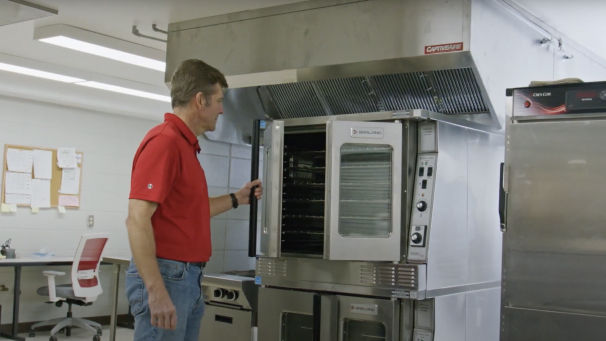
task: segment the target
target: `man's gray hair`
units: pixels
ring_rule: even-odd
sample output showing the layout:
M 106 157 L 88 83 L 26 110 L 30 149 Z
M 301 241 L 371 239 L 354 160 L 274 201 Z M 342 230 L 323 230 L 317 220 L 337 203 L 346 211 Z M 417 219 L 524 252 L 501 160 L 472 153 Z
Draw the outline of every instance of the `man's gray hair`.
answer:
M 186 106 L 189 102 L 199 91 L 205 95 L 207 106 L 210 102 L 210 96 L 215 93 L 214 85 L 218 84 L 224 88 L 228 87 L 225 77 L 219 70 L 198 59 L 189 59 L 182 62 L 178 68 L 173 74 L 171 82 L 171 103 L 173 108 L 180 106 Z

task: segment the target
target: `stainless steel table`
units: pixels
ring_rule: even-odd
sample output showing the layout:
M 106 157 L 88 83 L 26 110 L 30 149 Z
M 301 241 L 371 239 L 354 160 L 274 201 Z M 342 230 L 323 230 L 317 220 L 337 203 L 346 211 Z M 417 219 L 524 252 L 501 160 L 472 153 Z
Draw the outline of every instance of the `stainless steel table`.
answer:
M 128 266 L 130 262 L 130 258 L 122 257 L 115 257 L 111 256 L 102 258 L 102 263 L 113 264 L 113 276 L 112 307 L 110 318 L 110 334 L 109 341 L 115 341 L 116 334 L 117 314 L 118 299 L 119 295 L 119 290 L 120 274 L 122 270 L 122 266 Z
M 6 333 L 0 332 L 0 336 L 11 339 L 24 341 L 24 338 L 17 336 L 18 332 L 20 295 L 21 293 L 20 287 L 21 279 L 21 268 L 24 266 L 48 266 L 71 265 L 73 262 L 73 257 L 52 257 L 36 258 L 33 257 L 29 258 L 4 259 L 0 260 L 0 267 L 7 267 L 9 266 L 14 268 L 13 302 L 13 309 L 12 324 L 10 333 Z

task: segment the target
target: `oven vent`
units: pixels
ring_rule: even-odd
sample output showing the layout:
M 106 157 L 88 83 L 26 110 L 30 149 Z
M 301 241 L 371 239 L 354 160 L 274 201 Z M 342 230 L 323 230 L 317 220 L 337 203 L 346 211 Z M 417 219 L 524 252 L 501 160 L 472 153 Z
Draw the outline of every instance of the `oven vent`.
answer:
M 355 77 L 290 83 L 264 86 L 268 91 L 259 91 L 260 96 L 271 96 L 262 99 L 264 103 L 269 103 L 275 107 L 266 112 L 276 113 L 274 118 L 280 119 L 347 114 L 368 112 L 422 109 L 445 114 L 459 115 L 464 114 L 487 114 L 490 110 L 483 98 L 478 82 L 471 67 L 454 69 L 390 74 L 362 77 Z
M 276 276 L 287 277 L 287 264 L 286 260 L 271 259 L 263 257 L 259 257 L 257 261 L 256 268 L 256 275 L 261 277 L 266 276 Z
M 400 264 L 364 264 L 360 270 L 360 280 L 361 284 L 369 286 L 390 287 L 401 289 L 414 290 L 418 290 L 418 276 L 417 267 L 415 266 Z

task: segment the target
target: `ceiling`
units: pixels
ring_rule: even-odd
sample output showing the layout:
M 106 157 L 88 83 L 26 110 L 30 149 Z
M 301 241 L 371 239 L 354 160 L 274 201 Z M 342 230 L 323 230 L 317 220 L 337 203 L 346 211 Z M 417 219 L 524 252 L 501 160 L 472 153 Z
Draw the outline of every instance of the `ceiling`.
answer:
M 0 62 L 7 58 L 11 61 L 23 59 L 27 66 L 33 63 L 48 71 L 58 72 L 69 69 L 75 75 L 82 74 L 101 79 L 108 83 L 137 88 L 168 95 L 163 73 L 51 45 L 33 40 L 34 28 L 55 24 L 65 24 L 75 26 L 106 35 L 165 51 L 165 43 L 133 35 L 131 31 L 133 25 L 137 25 L 140 33 L 166 40 L 166 35 L 152 31 L 152 24 L 156 24 L 159 28 L 166 30 L 169 23 L 234 12 L 297 2 L 301 0 L 150 0 L 27 0 L 57 10 L 58 14 L 38 19 L 14 23 L 10 22 L 0 27 Z M 4 81 L 0 83 L 0 94 L 17 97 L 33 98 L 47 102 L 54 102 L 104 112 L 154 119 L 160 119 L 165 111 L 170 111 L 170 105 L 166 103 L 60 83 L 2 72 L 0 76 Z M 0 0 L 0 12 L 3 5 L 8 0 Z
M 165 43 L 135 36 L 131 32 L 132 25 L 137 25 L 140 33 L 166 40 L 166 35 L 152 31 L 152 23 L 166 30 L 169 23 L 246 10 L 297 2 L 302 0 L 103 0 L 27 0 L 35 3 L 58 10 L 58 14 L 32 20 L 0 26 L 0 62 L 4 58 L 20 59 L 36 62 L 49 70 L 69 70 L 75 73 L 83 73 L 107 82 L 140 88 L 168 95 L 168 90 L 164 84 L 162 72 L 150 70 L 42 43 L 32 39 L 34 28 L 54 24 L 67 24 L 165 51 Z M 18 97 L 33 98 L 43 101 L 70 105 L 105 112 L 155 119 L 160 119 L 163 112 L 171 110 L 168 103 L 136 98 L 67 84 L 58 85 L 54 82 L 1 72 L 0 77 L 7 81 L 0 82 L 0 94 Z M 566 1 L 562 0 L 515 0 L 543 21 L 606 60 L 606 42 L 603 37 L 602 19 L 606 13 L 606 0 L 592 0 Z M 491 0 L 473 0 L 478 1 L 495 1 Z

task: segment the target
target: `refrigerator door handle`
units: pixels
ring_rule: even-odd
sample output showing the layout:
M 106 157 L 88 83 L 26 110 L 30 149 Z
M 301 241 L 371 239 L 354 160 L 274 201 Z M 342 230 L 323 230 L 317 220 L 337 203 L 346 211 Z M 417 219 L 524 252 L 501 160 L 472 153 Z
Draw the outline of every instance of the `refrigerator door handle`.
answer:
M 315 341 L 319 341 L 321 340 L 321 336 L 320 329 L 322 319 L 321 318 L 321 309 L 322 311 L 321 302 L 321 295 L 319 294 L 314 294 L 313 299 L 313 336 L 312 340 Z
M 504 188 L 504 165 L 503 161 L 500 165 L 499 198 L 499 205 L 500 227 L 501 231 L 504 232 L 506 231 L 506 226 L 507 204 L 507 200 L 508 194 Z

